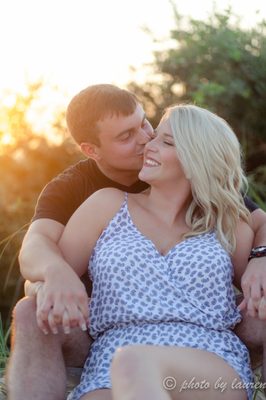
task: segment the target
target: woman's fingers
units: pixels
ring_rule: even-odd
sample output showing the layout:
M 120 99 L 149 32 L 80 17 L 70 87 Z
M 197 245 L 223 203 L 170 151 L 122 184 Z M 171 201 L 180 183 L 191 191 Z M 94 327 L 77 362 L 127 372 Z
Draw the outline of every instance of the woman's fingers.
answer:
M 58 334 L 58 331 L 57 324 L 54 318 L 53 309 L 51 309 L 48 315 L 48 321 L 49 327 L 52 333 L 54 334 Z
M 266 301 L 265 297 L 262 297 L 262 298 L 259 305 L 258 310 L 258 315 L 259 319 L 264 320 L 266 320 Z
M 88 327 L 88 320 L 84 318 L 84 316 L 80 310 L 79 311 L 79 326 L 81 330 L 86 331 L 87 331 Z
M 247 307 L 247 303 L 245 299 L 245 297 L 240 303 L 237 308 L 238 308 L 239 311 L 244 311 Z
M 252 317 L 256 317 L 257 315 L 257 304 L 254 304 L 254 300 L 253 302 L 252 298 L 249 298 L 248 302 L 247 307 L 248 314 Z
M 79 295 L 64 295 L 57 293 L 53 297 L 49 291 L 45 290 L 45 287 L 42 287 L 37 294 L 37 323 L 41 330 L 46 334 L 50 332 L 57 334 L 61 326 L 65 334 L 70 333 L 71 328 L 80 327 L 83 331 L 87 330 L 88 320 L 88 297 L 86 293 L 79 293 Z
M 57 325 L 61 325 L 62 324 L 63 314 L 65 309 L 65 305 L 64 304 L 60 299 L 56 299 L 55 303 L 54 301 L 53 312 L 53 317 L 54 321 Z
M 69 334 L 71 330 L 70 325 L 70 321 L 68 312 L 65 308 L 63 315 L 62 324 L 63 330 L 65 334 Z

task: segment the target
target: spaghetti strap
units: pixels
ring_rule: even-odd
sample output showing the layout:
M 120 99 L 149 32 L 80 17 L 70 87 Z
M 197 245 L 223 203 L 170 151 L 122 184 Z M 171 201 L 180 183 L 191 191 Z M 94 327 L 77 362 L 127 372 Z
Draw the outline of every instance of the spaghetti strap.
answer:
M 97 242 L 89 264 L 93 280 L 93 288 L 90 306 L 90 321 L 89 332 L 94 340 L 90 348 L 87 360 L 84 366 L 81 382 L 69 396 L 68 400 L 79 400 L 84 394 L 97 389 L 111 388 L 110 366 L 116 349 L 129 344 L 142 344 L 187 347 L 192 347 L 215 353 L 235 369 L 245 384 L 252 382 L 252 372 L 250 367 L 248 350 L 231 329 L 235 325 L 242 319 L 236 306 L 232 278 L 233 268 L 229 254 L 223 249 L 214 232 L 188 238 L 176 246 L 165 256 L 160 255 L 151 241 L 139 232 L 133 224 L 127 206 L 129 193 L 125 192 L 124 200 L 119 210 L 110 222 Z M 247 384 L 248 398 L 252 400 L 252 391 Z

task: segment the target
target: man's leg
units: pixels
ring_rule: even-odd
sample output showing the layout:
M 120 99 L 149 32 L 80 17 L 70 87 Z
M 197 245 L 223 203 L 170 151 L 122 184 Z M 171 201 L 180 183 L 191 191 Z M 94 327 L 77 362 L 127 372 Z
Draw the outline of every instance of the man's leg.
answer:
M 36 309 L 35 298 L 27 297 L 18 302 L 14 310 L 13 319 L 13 325 L 11 351 L 11 358 L 8 366 L 7 373 L 8 399 L 13 400 L 24 398 L 28 400 L 60 400 L 65 398 L 66 382 L 66 371 L 63 353 L 63 347 L 66 351 L 66 357 L 68 365 L 77 366 L 82 366 L 86 358 L 88 351 L 91 342 L 87 333 L 77 329 L 69 335 L 65 335 L 61 333 L 57 335 L 50 334 L 44 335 L 37 325 L 36 320 Z M 75 349 L 70 349 L 74 344 L 78 344 Z
M 266 382 L 266 321 L 261 320 L 248 316 L 246 312 L 243 312 L 242 315 L 243 319 L 240 324 L 237 325 L 234 331 L 237 335 L 246 345 L 250 351 L 252 353 L 258 356 L 260 353 L 263 362 L 262 369 L 262 378 L 263 382 Z

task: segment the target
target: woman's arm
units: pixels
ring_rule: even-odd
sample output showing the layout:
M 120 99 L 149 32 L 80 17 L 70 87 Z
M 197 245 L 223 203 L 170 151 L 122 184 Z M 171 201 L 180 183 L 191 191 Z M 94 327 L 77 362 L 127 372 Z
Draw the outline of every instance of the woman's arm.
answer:
M 45 295 L 38 308 L 37 315 L 38 323 L 42 330 L 46 330 L 47 325 L 56 333 L 56 324 L 62 324 L 66 331 L 75 326 L 80 326 L 84 327 L 88 317 L 88 298 L 85 293 L 85 289 L 79 278 L 82 274 L 86 272 L 90 255 L 102 231 L 119 208 L 123 198 L 123 193 L 114 189 L 102 189 L 91 196 L 79 207 L 70 219 L 63 232 L 58 243 L 58 247 L 67 263 L 72 268 L 47 268 L 45 272 L 44 281 Z M 53 318 L 51 318 L 51 309 L 53 309 Z M 80 289 L 82 284 L 83 290 Z

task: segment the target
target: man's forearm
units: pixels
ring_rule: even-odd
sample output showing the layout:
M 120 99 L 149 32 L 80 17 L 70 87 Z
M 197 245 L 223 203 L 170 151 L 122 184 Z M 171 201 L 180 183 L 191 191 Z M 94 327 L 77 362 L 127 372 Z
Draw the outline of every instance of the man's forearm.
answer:
M 21 273 L 25 279 L 29 280 L 32 282 L 40 281 L 44 281 L 47 273 L 49 269 L 61 267 L 68 269 L 71 267 L 66 263 L 63 257 L 56 243 L 55 243 L 50 239 L 40 234 L 34 234 L 29 241 L 23 244 L 19 257 L 20 269 Z

